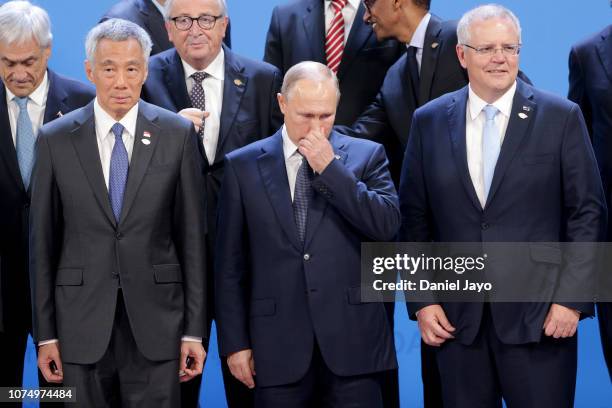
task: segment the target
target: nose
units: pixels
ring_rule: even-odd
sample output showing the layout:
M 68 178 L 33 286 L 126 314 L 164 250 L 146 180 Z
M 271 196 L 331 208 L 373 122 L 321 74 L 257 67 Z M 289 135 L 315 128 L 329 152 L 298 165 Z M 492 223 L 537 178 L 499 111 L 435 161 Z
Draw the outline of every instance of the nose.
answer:
M 19 65 L 13 70 L 12 74 L 13 80 L 19 81 L 23 81 L 27 79 L 28 75 L 26 70 L 20 65 Z
M 115 88 L 125 88 L 126 86 L 126 74 L 124 71 L 120 70 L 119 70 L 115 78 L 116 78 L 115 83 Z
M 506 56 L 503 52 L 503 49 L 501 48 L 496 48 L 494 51 L 493 55 L 491 56 L 491 60 L 495 62 L 502 63 L 506 62 Z

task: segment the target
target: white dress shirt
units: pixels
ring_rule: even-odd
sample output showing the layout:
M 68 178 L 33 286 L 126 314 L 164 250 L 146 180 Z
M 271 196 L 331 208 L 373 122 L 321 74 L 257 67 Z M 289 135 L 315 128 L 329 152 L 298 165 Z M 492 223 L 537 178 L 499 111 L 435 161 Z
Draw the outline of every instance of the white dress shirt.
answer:
M 299 153 L 298 148 L 289 137 L 285 124 L 282 128 L 283 151 L 291 196 L 293 202 L 296 181 L 298 170 L 302 163 L 303 156 Z
M 407 44 L 407 48 L 410 47 L 416 47 L 416 56 L 418 69 L 420 74 L 422 58 L 426 32 L 429 22 L 431 18 L 431 14 L 427 13 L 421 20 L 414 33 L 409 44 Z
M 343 9 L 342 12 L 344 20 L 344 44 L 346 45 L 348 37 L 354 21 L 358 8 L 360 4 L 360 0 L 348 0 L 346 5 Z M 327 33 L 335 15 L 335 11 L 332 5 L 332 0 L 325 0 L 324 15 L 325 13 L 325 32 Z
M 222 48 L 219 53 L 211 63 L 202 71 L 209 75 L 204 79 L 202 84 L 205 96 L 205 108 L 209 115 L 205 120 L 204 132 L 204 136 L 202 141 L 209 165 L 214 162 L 218 142 L 220 126 L 220 119 L 223 101 L 223 92 L 225 68 L 224 59 L 224 52 Z M 194 85 L 194 79 L 190 76 L 198 71 L 191 66 L 186 61 L 182 60 L 185 76 L 186 85 L 189 95 Z
M 27 109 L 33 128 L 33 134 L 36 136 L 43 123 L 49 86 L 48 76 L 46 71 L 42 81 L 39 85 L 28 97 Z M 18 117 L 20 109 L 17 103 L 14 99 L 15 95 L 5 86 L 6 96 L 6 102 L 8 109 L 8 113 L 11 132 L 14 145 L 16 146 L 16 129 Z
M 469 85 L 469 93 L 466 112 L 466 141 L 467 159 L 470 176 L 477 195 L 483 209 L 486 202 L 484 182 L 484 174 L 482 144 L 482 139 L 486 117 L 483 109 L 488 103 L 479 97 Z M 497 108 L 499 112 L 495 116 L 494 121 L 499 134 L 499 140 L 502 147 L 511 112 L 513 100 L 516 89 L 516 81 L 509 90 L 495 102 L 491 104 Z

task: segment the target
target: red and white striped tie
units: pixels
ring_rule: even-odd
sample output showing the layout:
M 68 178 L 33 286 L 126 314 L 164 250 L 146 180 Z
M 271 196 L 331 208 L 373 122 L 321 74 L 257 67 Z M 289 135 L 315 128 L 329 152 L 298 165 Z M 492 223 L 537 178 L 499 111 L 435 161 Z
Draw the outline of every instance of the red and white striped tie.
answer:
M 325 50 L 326 54 L 327 66 L 335 73 L 337 73 L 342 57 L 344 48 L 345 28 L 344 18 L 342 12 L 343 9 L 347 3 L 347 0 L 333 0 L 331 2 L 334 12 L 334 16 L 327 32 L 326 37 Z

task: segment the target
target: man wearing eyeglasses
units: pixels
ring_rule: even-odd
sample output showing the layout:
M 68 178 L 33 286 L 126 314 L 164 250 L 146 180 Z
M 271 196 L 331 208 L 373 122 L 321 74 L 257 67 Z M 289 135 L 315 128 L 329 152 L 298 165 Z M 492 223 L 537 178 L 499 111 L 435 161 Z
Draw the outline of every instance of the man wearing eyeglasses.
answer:
M 266 63 L 247 59 L 233 52 L 222 44 L 228 22 L 226 0 L 166 0 L 164 11 L 168 35 L 175 47 L 151 58 L 148 77 L 143 89 L 143 99 L 149 102 L 180 114 L 193 122 L 200 137 L 199 148 L 203 158 L 207 201 L 207 231 L 208 265 L 211 269 L 214 261 L 214 244 L 216 236 L 216 220 L 217 204 L 223 172 L 223 159 L 225 154 L 245 145 L 273 134 L 283 122 L 276 96 L 280 89 L 282 76 L 276 68 Z M 247 407 L 252 405 L 252 393 L 230 374 L 224 361 L 222 365 L 227 400 L 230 407 Z M 196 408 L 198 401 L 200 379 L 182 386 L 182 403 L 184 407 Z M 212 275 L 207 283 L 209 311 L 213 311 L 214 304 Z M 207 325 L 209 333 L 214 313 L 209 312 Z
M 511 11 L 499 5 L 485 5 L 467 12 L 458 23 L 457 55 L 469 78 L 469 85 L 455 92 L 447 94 L 418 109 L 413 118 L 401 176 L 400 203 L 403 219 L 400 237 L 402 241 L 431 242 L 543 242 L 549 246 L 529 244 L 529 253 L 513 260 L 516 269 L 535 270 L 531 283 L 550 295 L 547 302 L 487 303 L 484 294 L 481 302 L 445 302 L 437 296 L 426 302 L 408 304 L 411 317 L 417 319 L 423 341 L 437 348 L 436 357 L 441 377 L 444 407 L 501 407 L 503 397 L 508 407 L 572 407 L 576 382 L 577 354 L 576 330 L 580 318 L 593 315 L 593 303 L 568 302 L 558 291 L 559 287 L 571 287 L 573 275 L 581 266 L 580 261 L 554 244 L 560 242 L 596 242 L 602 237 L 606 218 L 606 205 L 595 159 L 579 107 L 572 102 L 538 90 L 517 78 L 521 43 L 521 24 Z M 545 276 L 536 274 L 545 269 Z

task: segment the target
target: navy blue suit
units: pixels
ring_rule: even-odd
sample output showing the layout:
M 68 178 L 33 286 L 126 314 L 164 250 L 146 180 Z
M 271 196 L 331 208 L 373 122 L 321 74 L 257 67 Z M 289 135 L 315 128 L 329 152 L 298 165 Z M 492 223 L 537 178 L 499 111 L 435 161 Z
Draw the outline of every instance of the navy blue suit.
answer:
M 405 47 L 394 40 L 377 41 L 376 37 L 371 28 L 363 22 L 364 5 L 360 3 L 345 46 L 341 63 L 337 74 L 340 86 L 341 96 L 336 116 L 336 124 L 350 125 L 373 100 L 381 85 L 388 69 L 405 51 Z M 292 66 L 303 61 L 315 61 L 325 64 L 325 21 L 323 0 L 295 0 L 274 8 L 266 40 L 264 60 L 276 66 L 284 73 Z
M 400 223 L 395 190 L 387 168 L 387 160 L 381 145 L 332 132 L 330 140 L 337 158 L 312 182 L 314 196 L 309 206 L 304 245 L 300 243 L 294 218 L 282 144 L 281 131 L 274 135 L 228 154 L 219 210 L 219 227 L 216 266 L 216 292 L 223 295 L 216 298 L 220 352 L 223 356 L 245 349 L 253 349 L 257 375 L 257 387 L 278 386 L 296 382 L 306 374 L 313 357 L 313 349 L 318 348 L 325 363 L 334 374 L 340 376 L 356 376 L 397 368 L 392 333 L 382 303 L 362 303 L 360 299 L 360 243 L 366 241 L 385 241 L 393 238 Z
M 612 24 L 601 31 L 580 42 L 572 47 L 569 58 L 569 92 L 568 97 L 581 107 L 592 141 L 598 163 L 608 205 L 609 210 L 612 202 L 612 54 Z M 599 303 L 598 308 L 598 314 L 600 325 L 600 331 L 604 353 L 611 379 L 612 377 L 612 303 Z M 612 237 L 612 223 L 608 223 L 606 240 L 610 241 Z M 609 211 L 608 220 L 611 220 Z
M 282 124 L 282 115 L 279 108 L 276 95 L 280 90 L 282 80 L 280 72 L 270 64 L 245 58 L 224 47 L 225 59 L 225 73 L 219 135 L 214 163 L 209 165 L 201 142 L 198 146 L 204 163 L 205 185 L 207 200 L 207 222 L 208 226 L 207 241 L 209 267 L 211 271 L 214 263 L 214 244 L 216 240 L 216 224 L 218 196 L 223 176 L 223 161 L 224 155 L 238 148 L 268 136 L 277 130 Z M 149 74 L 143 89 L 142 98 L 149 102 L 175 112 L 192 106 L 187 90 L 183 66 L 178 52 L 173 48 L 151 58 L 149 64 Z M 224 360 L 222 365 L 229 407 L 250 407 L 248 389 L 232 377 Z M 183 390 L 182 407 L 193 407 L 197 406 L 197 390 L 201 376 L 181 386 Z M 208 331 L 214 316 L 214 286 L 212 273 L 208 277 Z M 189 392 L 185 392 L 185 388 L 195 388 Z
M 595 242 L 601 239 L 606 218 L 606 206 L 594 156 L 581 113 L 577 105 L 534 88 L 518 79 L 510 117 L 485 208 L 480 205 L 468 169 L 466 149 L 466 109 L 468 94 L 467 87 L 439 98 L 420 108 L 415 112 L 403 166 L 400 189 L 400 203 L 403 217 L 399 240 L 423 242 L 553 242 L 574 241 Z M 531 395 L 539 402 L 537 406 L 567 406 L 573 399 L 576 370 L 576 337 L 555 342 L 543 335 L 542 327 L 550 304 L 545 303 L 444 303 L 443 308 L 450 322 L 456 327 L 455 340 L 447 341 L 437 353 L 445 404 L 452 400 L 454 406 L 472 406 L 480 391 L 467 388 L 464 395 L 454 387 L 463 381 L 474 380 L 489 392 L 485 385 L 494 377 L 478 369 L 477 360 L 474 356 L 473 376 L 458 375 L 459 365 L 449 367 L 452 351 L 461 346 L 478 348 L 484 332 L 494 336 L 499 345 L 537 344 L 536 352 L 551 350 L 545 360 L 549 363 L 555 360 L 554 350 L 564 350 L 556 365 L 545 369 L 534 359 L 527 370 L 520 363 L 510 368 L 498 362 L 504 396 L 511 406 L 531 406 L 534 400 L 527 401 L 520 399 Z M 528 262 L 541 268 L 551 261 L 556 273 L 544 288 L 549 291 L 551 303 L 555 298 L 555 286 L 571 278 L 569 271 L 575 259 L 560 265 L 560 249 L 534 244 Z M 583 316 L 593 315 L 592 303 L 572 304 L 557 302 L 581 311 Z M 539 393 L 526 393 L 516 385 L 522 382 L 541 388 Z M 429 303 L 411 303 L 408 308 L 413 319 L 414 313 Z M 548 392 L 551 384 L 562 386 L 563 392 Z M 527 113 L 525 118 L 518 117 L 518 113 Z M 482 329 L 490 322 L 489 331 Z
M 119 18 L 134 22 L 145 30 L 149 35 L 153 43 L 151 55 L 154 55 L 173 47 L 173 45 L 170 41 L 165 26 L 165 21 L 158 9 L 151 0 L 122 0 L 110 8 L 101 19 L 100 22 L 113 18 Z M 228 23 L 224 43 L 231 48 L 231 42 L 230 27 Z
M 31 331 L 31 309 L 28 270 L 28 232 L 30 200 L 30 193 L 24 188 L 10 126 L 5 87 L 0 81 L 0 198 L 0 245 L 2 256 L 1 275 L 3 322 L 5 333 L 0 334 L 0 347 L 4 369 L 0 372 L 0 383 L 8 386 L 20 385 L 22 380 L 23 360 L 28 331 Z M 49 89 L 46 102 L 43 123 L 47 123 L 70 111 L 85 105 L 92 100 L 95 95 L 93 88 L 71 79 L 66 78 L 48 70 Z

